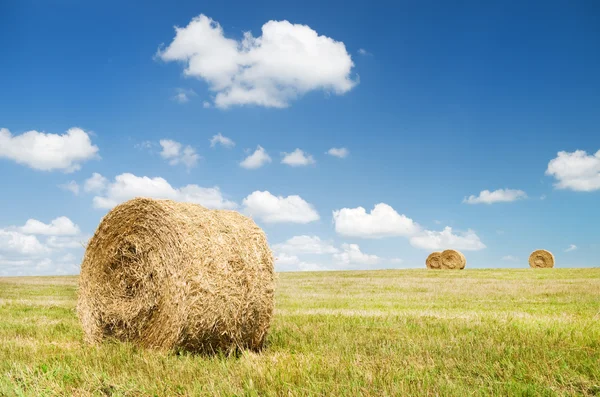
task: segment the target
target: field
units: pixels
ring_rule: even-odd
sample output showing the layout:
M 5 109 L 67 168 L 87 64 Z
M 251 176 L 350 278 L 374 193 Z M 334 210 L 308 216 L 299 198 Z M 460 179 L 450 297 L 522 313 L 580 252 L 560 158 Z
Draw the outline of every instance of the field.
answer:
M 274 319 L 266 350 L 259 354 L 247 353 L 233 358 L 162 354 L 111 341 L 95 348 L 84 344 L 75 312 L 77 277 L 0 278 L 0 396 L 89 395 L 112 395 L 116 396 L 235 395 L 488 395 L 509 396 L 600 395 L 600 268 L 584 269 L 425 271 L 409 270 L 354 272 L 287 273 L 279 275 Z

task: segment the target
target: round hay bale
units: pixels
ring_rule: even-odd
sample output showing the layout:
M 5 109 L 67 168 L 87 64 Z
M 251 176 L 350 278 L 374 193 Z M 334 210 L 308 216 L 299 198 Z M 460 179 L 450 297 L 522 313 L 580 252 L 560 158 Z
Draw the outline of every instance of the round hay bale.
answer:
M 136 198 L 115 207 L 104 217 L 87 247 L 81 268 L 77 309 L 87 342 L 94 343 L 111 338 L 161 350 L 181 350 L 203 353 L 225 352 L 229 354 L 241 349 L 261 349 L 270 324 L 274 303 L 274 275 L 273 256 L 264 233 L 252 220 L 234 211 L 210 210 L 198 205 L 171 201 Z
M 459 251 L 450 249 L 448 250 L 444 250 L 441 254 L 441 268 L 444 269 L 458 269 L 456 270 L 464 269 L 466 265 L 466 259 L 464 255 Z
M 529 258 L 529 264 L 531 268 L 550 268 L 554 267 L 555 261 L 553 254 L 551 252 L 541 249 L 543 250 L 537 250 L 532 252 Z
M 433 252 L 427 257 L 426 262 L 426 267 L 429 269 L 441 269 L 441 252 Z

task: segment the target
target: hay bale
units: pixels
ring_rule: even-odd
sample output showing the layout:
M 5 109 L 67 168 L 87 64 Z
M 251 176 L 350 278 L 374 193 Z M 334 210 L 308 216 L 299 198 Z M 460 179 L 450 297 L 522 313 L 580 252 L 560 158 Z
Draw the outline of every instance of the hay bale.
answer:
M 529 264 L 531 268 L 550 268 L 554 267 L 555 261 L 554 257 L 552 253 L 546 250 L 537 250 L 532 252 L 529 258 Z
M 231 353 L 240 349 L 258 350 L 262 347 L 273 313 L 274 277 L 273 256 L 264 233 L 252 220 L 234 211 L 209 210 L 198 205 L 171 201 L 136 198 L 117 206 L 104 217 L 87 247 L 81 268 L 79 293 L 77 309 L 87 342 L 94 343 L 111 338 L 161 350 L 181 350 L 205 353 L 221 352 Z
M 441 268 L 444 269 L 458 269 L 456 270 L 464 269 L 466 265 L 466 258 L 461 252 L 456 250 L 449 249 L 445 250 L 441 253 Z
M 429 269 L 441 269 L 441 252 L 433 252 L 427 257 L 426 262 L 426 267 Z

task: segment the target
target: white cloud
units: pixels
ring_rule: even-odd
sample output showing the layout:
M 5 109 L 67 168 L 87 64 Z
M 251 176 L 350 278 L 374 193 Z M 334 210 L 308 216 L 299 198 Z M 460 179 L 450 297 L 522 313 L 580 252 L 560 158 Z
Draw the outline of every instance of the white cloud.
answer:
M 188 170 L 196 165 L 200 157 L 196 152 L 195 149 L 188 145 L 184 147 L 181 143 L 171 140 L 164 139 L 159 141 L 162 149 L 160 153 L 161 157 L 169 161 L 170 165 L 184 164 Z
M 554 177 L 557 181 L 554 186 L 559 189 L 568 189 L 576 191 L 591 191 L 600 190 L 600 150 L 593 155 L 588 155 L 586 151 L 580 150 L 573 152 L 568 152 L 564 151 L 558 152 L 558 156 L 550 161 L 546 170 L 546 174 Z
M 236 105 L 253 105 L 282 108 L 288 106 L 292 100 L 310 91 L 321 90 L 341 95 L 351 90 L 358 83 L 349 77 L 354 64 L 343 43 L 319 34 L 306 25 L 292 24 L 287 21 L 269 21 L 262 26 L 262 36 L 254 38 L 250 32 L 245 32 L 243 40 L 239 41 L 226 38 L 221 25 L 204 15 L 200 15 L 192 20 L 186 27 L 175 27 L 176 35 L 172 42 L 164 49 L 158 51 L 157 56 L 164 61 L 178 61 L 185 64 L 184 74 L 205 80 L 216 95 L 214 102 L 217 107 L 224 108 Z
M 108 185 L 108 179 L 98 173 L 93 173 L 91 177 L 84 181 L 84 191 L 90 193 L 100 193 L 104 191 Z
M 281 252 L 283 253 L 279 253 L 275 254 L 275 262 L 277 265 L 286 266 L 290 266 L 297 265 L 301 262 L 300 260 L 297 256 L 293 255 L 289 255 L 285 253 Z
M 299 235 L 301 236 L 295 236 L 282 243 L 276 244 L 272 247 L 275 251 L 286 254 L 334 254 L 340 251 L 330 243 L 322 240 L 317 236 Z
M 107 188 L 104 196 L 96 196 L 93 200 L 95 208 L 111 208 L 120 203 L 136 197 L 147 197 L 159 199 L 170 199 L 178 201 L 196 203 L 204 206 L 208 208 L 221 209 L 232 209 L 237 207 L 236 203 L 225 199 L 218 187 L 206 188 L 193 184 L 188 185 L 181 188 L 174 188 L 164 179 L 159 177 L 151 178 L 145 176 L 141 177 L 128 173 L 124 173 L 115 177 L 115 181 L 109 184 Z
M 265 150 L 265 149 L 258 145 L 254 153 L 253 153 L 243 160 L 240 164 L 241 167 L 248 169 L 256 169 L 261 167 L 267 163 L 269 163 L 273 160 L 271 158 Z
M 364 56 L 368 56 L 372 54 L 366 50 L 362 48 L 361 48 L 357 51 L 360 55 Z
M 509 261 L 514 262 L 518 261 L 518 258 L 515 257 L 511 255 L 509 255 L 502 257 L 502 260 L 505 261 Z
M 172 97 L 173 100 L 181 104 L 189 102 L 191 96 L 196 96 L 196 94 L 194 90 L 190 89 L 177 88 L 176 91 L 176 95 Z
M 87 243 L 91 236 L 77 236 L 67 237 L 55 236 L 51 236 L 46 239 L 45 244 L 49 247 L 53 249 L 57 249 L 61 250 L 64 249 L 83 248 L 87 246 Z
M 50 250 L 39 241 L 36 236 L 23 234 L 21 232 L 3 229 L 0 229 L 0 253 L 7 255 L 14 255 L 31 257 L 32 256 L 37 256 L 45 254 Z M 20 260 L 22 258 L 16 258 Z
M 80 234 L 80 228 L 67 217 L 61 216 L 51 221 L 49 225 L 35 219 L 28 219 L 23 227 L 19 228 L 22 233 L 55 236 L 70 236 Z
M 2 128 L 0 132 L 0 158 L 6 158 L 34 169 L 45 171 L 61 170 L 68 173 L 81 169 L 81 163 L 98 157 L 98 147 L 91 144 L 90 135 L 80 128 L 72 128 L 62 135 L 46 133 L 35 131 L 29 131 L 17 136 L 13 136 L 8 129 Z
M 366 254 L 362 252 L 357 244 L 348 244 L 344 243 L 341 247 L 342 248 L 342 252 L 333 255 L 333 260 L 343 265 L 349 265 L 353 264 L 362 265 L 374 265 L 379 263 L 381 259 L 376 255 L 372 255 Z
M 71 181 L 65 184 L 57 185 L 62 189 L 67 190 L 71 192 L 75 195 L 78 195 L 80 191 L 80 187 L 77 182 L 73 181 Z
M 464 198 L 463 203 L 472 204 L 490 204 L 500 202 L 511 202 L 527 198 L 527 194 L 523 190 L 507 189 L 499 189 L 492 192 L 488 190 L 484 190 L 480 192 L 479 196 L 472 195 Z
M 231 139 L 222 135 L 223 134 L 219 133 L 215 135 L 210 139 L 210 147 L 214 147 L 218 144 L 219 144 L 227 148 L 231 148 L 235 146 L 235 142 Z
M 398 214 L 392 207 L 384 203 L 378 203 L 369 214 L 363 207 L 352 208 L 344 208 L 340 210 L 333 211 L 333 218 L 336 232 L 342 235 L 367 238 L 379 238 L 393 236 L 409 236 L 414 234 L 419 231 L 419 226 L 411 219 L 403 215 Z
M 297 148 L 293 152 L 289 153 L 283 153 L 284 157 L 280 163 L 296 167 L 297 166 L 305 166 L 315 164 L 314 158 L 310 154 L 305 154 L 302 150 Z
M 571 245 L 564 251 L 567 252 L 571 252 L 576 250 L 579 248 L 575 245 L 573 244 L 569 244 Z
M 287 197 L 275 196 L 267 191 L 255 191 L 249 195 L 243 200 L 244 212 L 250 216 L 254 217 L 268 223 L 283 223 L 283 222 L 304 224 L 319 220 L 319 216 L 314 207 L 299 196 L 293 195 Z
M 326 153 L 332 156 L 340 158 L 345 158 L 349 155 L 349 151 L 347 148 L 341 147 L 343 148 L 330 148 Z
M 443 231 L 439 232 L 426 230 L 410 238 L 410 244 L 418 248 L 430 250 L 434 250 L 453 249 L 470 251 L 480 250 L 486 248 L 486 247 L 480 240 L 476 233 L 470 229 L 464 233 L 454 234 L 451 227 L 445 227 Z

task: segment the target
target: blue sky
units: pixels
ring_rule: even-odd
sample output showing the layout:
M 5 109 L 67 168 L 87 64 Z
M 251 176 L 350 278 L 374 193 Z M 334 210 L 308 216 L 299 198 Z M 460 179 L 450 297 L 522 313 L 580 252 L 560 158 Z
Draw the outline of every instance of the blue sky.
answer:
M 266 232 L 278 259 L 278 270 L 421 268 L 430 251 L 453 247 L 463 250 L 471 267 L 526 267 L 528 254 L 539 247 L 553 251 L 560 267 L 599 266 L 600 167 L 600 7 L 594 1 L 468 2 L 452 4 L 436 1 L 389 3 L 305 2 L 300 9 L 283 2 L 171 2 L 9 1 L 0 2 L 0 47 L 2 55 L 0 79 L 0 175 L 5 185 L 0 198 L 0 275 L 77 273 L 85 242 L 109 208 L 135 194 L 197 202 L 213 208 L 233 208 L 252 216 Z M 235 144 L 210 143 L 217 133 Z

